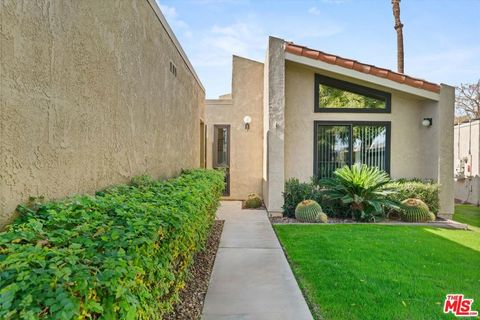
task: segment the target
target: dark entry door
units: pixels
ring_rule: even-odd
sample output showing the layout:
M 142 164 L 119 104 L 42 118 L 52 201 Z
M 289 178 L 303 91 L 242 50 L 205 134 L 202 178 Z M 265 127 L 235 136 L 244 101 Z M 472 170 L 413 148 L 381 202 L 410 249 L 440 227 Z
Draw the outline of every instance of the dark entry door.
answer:
M 224 191 L 224 196 L 230 196 L 230 174 L 229 170 L 230 166 L 230 125 L 214 125 L 214 135 L 213 158 L 213 167 L 217 169 L 221 168 L 225 170 L 225 177 L 226 187 Z

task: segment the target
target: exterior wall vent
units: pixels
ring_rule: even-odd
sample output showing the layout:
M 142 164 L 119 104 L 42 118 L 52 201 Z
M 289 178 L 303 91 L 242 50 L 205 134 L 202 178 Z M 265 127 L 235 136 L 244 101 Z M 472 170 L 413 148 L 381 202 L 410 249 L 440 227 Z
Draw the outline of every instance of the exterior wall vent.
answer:
M 172 62 L 170 62 L 170 71 L 176 78 L 177 74 L 177 69 L 174 63 Z

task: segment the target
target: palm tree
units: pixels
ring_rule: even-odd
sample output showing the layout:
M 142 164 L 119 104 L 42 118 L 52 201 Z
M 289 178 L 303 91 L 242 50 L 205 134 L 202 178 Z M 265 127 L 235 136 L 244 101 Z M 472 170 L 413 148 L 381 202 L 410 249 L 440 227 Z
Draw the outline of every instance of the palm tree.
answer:
M 404 73 L 404 57 L 403 34 L 403 24 L 401 23 L 400 16 L 400 1 L 402 0 L 392 0 L 393 13 L 395 22 L 394 30 L 395 29 L 397 33 L 397 71 L 400 73 Z

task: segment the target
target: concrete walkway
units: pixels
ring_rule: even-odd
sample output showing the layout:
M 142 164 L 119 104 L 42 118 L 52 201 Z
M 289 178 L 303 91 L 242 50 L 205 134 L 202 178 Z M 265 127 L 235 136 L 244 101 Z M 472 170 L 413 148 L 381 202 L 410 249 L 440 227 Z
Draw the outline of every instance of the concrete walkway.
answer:
M 217 213 L 217 217 L 225 222 L 220 244 L 213 270 L 203 309 L 202 318 L 206 320 L 229 319 L 254 320 L 273 319 L 294 319 L 298 320 L 313 319 L 268 219 L 266 211 L 262 210 L 242 210 L 240 201 L 223 201 Z

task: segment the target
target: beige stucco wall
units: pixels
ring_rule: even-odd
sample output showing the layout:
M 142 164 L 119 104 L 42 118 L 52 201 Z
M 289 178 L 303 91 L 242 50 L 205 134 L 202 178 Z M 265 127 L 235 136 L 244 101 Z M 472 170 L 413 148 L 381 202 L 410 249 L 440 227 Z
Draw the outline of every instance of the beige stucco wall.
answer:
M 440 197 L 441 201 L 441 214 L 448 216 L 453 212 L 453 173 L 451 168 L 447 168 L 447 163 L 451 163 L 453 152 L 453 138 L 446 123 L 453 120 L 453 94 L 448 86 L 442 86 L 442 91 L 440 95 L 440 102 L 420 97 L 356 79 L 324 70 L 317 69 L 290 61 L 286 61 L 285 106 L 285 179 L 293 177 L 306 181 L 313 175 L 313 163 L 314 155 L 313 136 L 315 120 L 332 121 L 389 121 L 391 125 L 391 144 L 390 173 L 393 178 L 421 178 L 437 180 L 441 185 Z M 314 77 L 315 73 L 321 74 L 354 83 L 389 92 L 392 96 L 392 104 L 391 113 L 372 114 L 368 113 L 314 113 Z M 421 126 L 422 118 L 433 118 L 433 125 L 428 128 Z
M 391 113 L 376 114 L 358 113 L 314 113 L 314 74 L 318 73 L 359 84 L 367 85 L 356 80 L 314 69 L 292 62 L 287 62 L 286 67 L 285 147 L 285 173 L 286 179 L 294 177 L 307 181 L 313 174 L 314 120 L 335 121 L 391 121 L 391 174 L 393 178 L 420 178 L 437 179 L 437 161 L 438 151 L 434 143 L 430 140 L 435 130 L 435 124 L 430 128 L 422 127 L 421 122 L 424 117 L 434 117 L 436 111 L 424 101 L 412 96 L 375 85 L 368 84 L 369 87 L 386 91 L 392 93 L 392 104 Z
M 453 168 L 454 164 L 454 135 L 453 130 L 455 95 L 455 88 L 445 84 L 441 84 L 440 96 L 436 116 L 437 127 L 438 133 L 435 137 L 434 143 L 438 146 L 438 178 L 437 180 L 440 185 L 439 200 L 439 215 L 445 218 L 452 218 L 454 211 L 454 172 Z
M 60 198 L 71 194 L 91 192 L 113 184 L 127 182 L 131 176 L 147 173 L 155 177 L 167 177 L 175 175 L 183 168 L 197 167 L 199 163 L 199 119 L 205 93 L 195 77 L 189 64 L 163 23 L 154 0 L 94 0 L 72 1 L 42 0 L 2 0 L 0 4 L 1 23 L 0 98 L 0 224 L 10 221 L 15 206 L 30 196 L 44 195 L 49 198 Z M 170 60 L 178 67 L 176 78 L 169 70 Z
M 258 62 L 234 56 L 232 66 L 232 92 L 231 99 L 206 100 L 205 120 L 207 127 L 207 166 L 212 168 L 212 162 L 214 131 L 214 124 L 230 124 L 231 131 L 230 144 L 230 194 L 229 199 L 245 199 L 249 193 L 256 193 L 262 196 L 262 168 L 263 146 L 263 64 Z M 245 131 L 243 119 L 247 115 L 252 118 L 249 131 Z
M 284 40 L 273 37 L 269 37 L 266 58 L 264 75 L 265 79 L 264 86 L 264 110 L 265 116 L 268 115 L 268 119 L 264 123 L 264 135 L 266 139 L 264 146 L 264 188 L 263 186 L 266 207 L 271 215 L 276 215 L 282 212 L 285 177 L 285 164 L 284 160 L 285 150 L 284 148 L 285 140 L 285 61 Z

